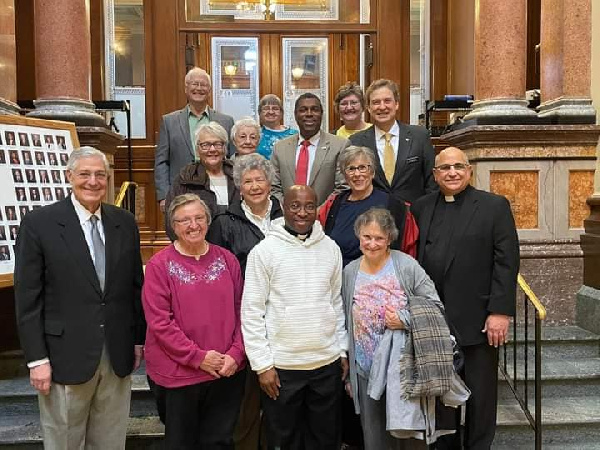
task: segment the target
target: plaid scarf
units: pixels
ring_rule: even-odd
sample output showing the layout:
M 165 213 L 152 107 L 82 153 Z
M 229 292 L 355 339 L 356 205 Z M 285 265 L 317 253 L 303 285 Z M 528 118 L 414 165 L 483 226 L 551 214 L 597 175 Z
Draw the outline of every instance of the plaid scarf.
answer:
M 404 399 L 426 396 L 442 396 L 450 390 L 453 373 L 453 351 L 449 329 L 444 316 L 439 307 L 424 297 L 414 296 L 409 299 L 410 318 L 411 324 L 402 358 L 400 360 L 400 390 Z

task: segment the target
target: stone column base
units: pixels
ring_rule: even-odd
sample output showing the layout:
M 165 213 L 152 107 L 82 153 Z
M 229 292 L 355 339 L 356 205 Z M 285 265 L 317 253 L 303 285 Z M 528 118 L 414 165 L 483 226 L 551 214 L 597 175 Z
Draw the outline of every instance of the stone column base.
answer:
M 522 99 L 500 98 L 501 99 L 481 100 L 475 101 L 472 106 L 473 110 L 464 117 L 464 121 L 476 119 L 503 118 L 509 118 L 513 119 L 517 117 L 536 117 L 536 113 L 527 107 L 528 103 L 526 100 Z
M 28 113 L 28 116 L 37 118 L 68 121 L 80 126 L 105 126 L 105 121 L 103 117 L 95 111 L 95 107 L 92 102 L 80 99 L 64 98 L 54 98 L 50 99 L 42 99 L 33 101 L 37 109 Z
M 0 115 L 19 115 L 20 113 L 20 107 L 16 104 L 9 100 L 2 98 L 0 98 Z
M 576 306 L 576 324 L 582 328 L 597 334 L 600 334 L 600 291 L 589 286 L 583 285 L 577 293 Z
M 592 100 L 588 98 L 566 98 L 562 97 L 545 102 L 538 107 L 539 117 L 568 117 L 574 119 L 578 119 L 578 123 L 595 123 L 596 116 L 596 112 L 592 104 Z

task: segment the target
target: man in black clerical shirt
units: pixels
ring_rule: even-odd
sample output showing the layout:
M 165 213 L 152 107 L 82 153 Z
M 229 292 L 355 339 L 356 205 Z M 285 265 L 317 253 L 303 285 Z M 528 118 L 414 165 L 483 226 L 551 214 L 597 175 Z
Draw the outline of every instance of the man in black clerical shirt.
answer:
M 517 277 L 519 266 L 518 236 L 509 203 L 506 198 L 473 188 L 469 183 L 473 171 L 465 154 L 458 148 L 448 147 L 435 158 L 434 179 L 440 187 L 440 192 L 431 193 L 417 200 L 412 208 L 420 230 L 418 259 L 432 279 L 445 306 L 448 322 L 464 352 L 465 362 L 463 377 L 472 394 L 467 404 L 464 439 L 464 449 L 490 449 L 494 437 L 496 424 L 498 347 L 505 343 L 510 317 L 514 315 Z M 435 445 L 435 449 L 461 449 L 460 436 L 443 436 Z

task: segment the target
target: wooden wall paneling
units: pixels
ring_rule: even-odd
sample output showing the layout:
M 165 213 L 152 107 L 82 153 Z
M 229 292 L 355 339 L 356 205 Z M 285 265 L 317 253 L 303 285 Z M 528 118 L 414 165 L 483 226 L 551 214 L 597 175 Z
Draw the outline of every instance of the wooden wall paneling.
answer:
M 166 2 L 162 0 L 146 0 L 146 4 L 151 4 L 152 15 L 151 19 L 152 33 L 152 48 L 153 60 L 149 70 L 154 74 L 153 84 L 147 87 L 148 94 L 155 99 L 153 110 L 149 113 L 153 116 L 155 136 L 154 142 L 158 142 L 158 135 L 159 125 L 162 115 L 182 107 L 181 96 L 185 97 L 182 91 L 183 80 L 180 74 L 186 68 L 179 63 L 183 60 L 177 29 L 177 11 L 172 2 Z
M 447 52 L 448 48 L 447 44 L 448 40 L 448 7 L 447 0 L 431 0 L 430 6 L 430 84 L 431 100 L 442 100 L 445 94 L 448 94 L 448 57 Z
M 89 4 L 90 16 L 90 30 L 91 52 L 91 98 L 93 101 L 105 99 L 105 53 L 104 49 L 105 44 L 105 40 L 104 4 L 103 0 L 90 0 Z
M 33 0 L 18 0 L 14 2 L 15 12 L 15 28 L 17 75 L 17 100 L 33 100 L 37 98 L 36 93 L 35 49 L 34 18 L 34 4 Z
M 343 83 L 345 76 L 346 69 L 345 52 L 345 46 L 344 35 L 340 34 L 331 34 L 329 37 L 329 87 L 328 112 L 329 122 L 325 129 L 330 130 L 338 128 L 341 124 L 340 120 L 334 105 L 334 99 L 338 89 Z
M 404 122 L 409 122 L 410 92 L 410 0 L 379 0 L 377 5 L 378 17 L 377 29 L 378 37 L 378 43 L 376 63 L 379 67 L 379 78 L 387 78 L 395 81 L 398 85 L 400 93 L 400 106 L 397 117 Z
M 259 77 L 259 98 L 270 93 L 274 93 L 272 85 L 272 72 L 275 68 L 271 56 L 271 45 L 270 34 L 260 34 L 259 37 L 258 63 Z
M 283 61 L 282 34 L 269 34 L 270 48 L 270 52 L 268 57 L 270 58 L 271 70 L 269 73 L 271 80 L 271 92 L 277 95 L 281 98 L 283 98 L 283 76 L 282 69 Z M 267 93 L 266 91 L 263 95 Z

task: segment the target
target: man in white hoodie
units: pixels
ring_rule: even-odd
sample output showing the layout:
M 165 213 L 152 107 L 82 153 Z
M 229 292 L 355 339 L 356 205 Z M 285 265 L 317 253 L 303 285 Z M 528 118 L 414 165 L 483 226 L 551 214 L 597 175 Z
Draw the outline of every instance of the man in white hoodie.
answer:
M 241 315 L 242 329 L 247 354 L 252 370 L 257 372 L 263 393 L 263 407 L 267 423 L 269 448 L 294 449 L 332 449 L 336 447 L 340 424 L 341 382 L 346 377 L 348 366 L 346 356 L 347 340 L 341 295 L 342 267 L 341 252 L 333 240 L 326 236 L 316 218 L 317 199 L 312 187 L 296 185 L 289 188 L 284 195 L 284 217 L 273 222 L 271 231 L 248 255 Z

